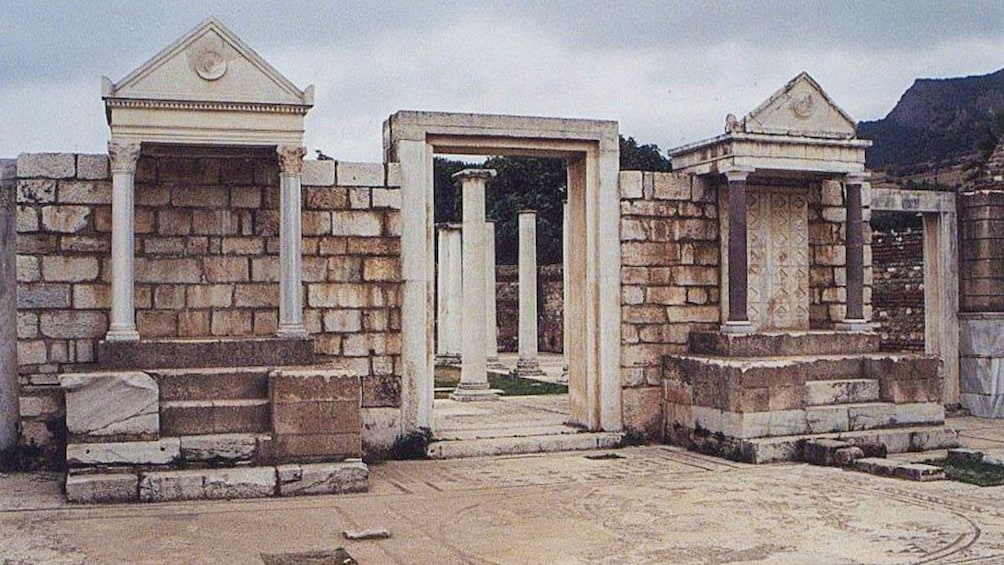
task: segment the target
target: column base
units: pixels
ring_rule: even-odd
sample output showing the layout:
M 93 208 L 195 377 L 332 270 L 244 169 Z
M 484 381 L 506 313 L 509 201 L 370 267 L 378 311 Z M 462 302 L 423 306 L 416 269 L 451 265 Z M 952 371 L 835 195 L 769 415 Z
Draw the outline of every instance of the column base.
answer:
M 435 357 L 435 366 L 445 366 L 460 365 L 462 361 L 462 358 L 460 354 L 440 354 Z
M 529 359 L 520 357 L 517 361 L 515 372 L 518 376 L 542 376 L 546 373 L 540 368 L 537 358 Z
M 280 325 L 276 333 L 277 337 L 284 338 L 296 338 L 305 339 L 309 337 L 309 334 L 306 329 L 302 324 L 292 325 L 293 324 L 284 326 Z
M 109 330 L 105 337 L 105 341 L 140 341 L 140 335 L 135 328 L 117 329 L 114 328 Z
M 739 334 L 754 333 L 754 327 L 750 321 L 727 321 L 722 325 L 720 327 L 720 332 L 728 334 Z
M 498 357 L 488 357 L 486 361 L 488 369 L 493 370 L 504 370 L 507 368 L 500 361 Z
M 834 328 L 839 331 L 856 332 L 870 332 L 875 330 L 876 325 L 863 319 L 856 320 L 854 319 L 849 319 L 834 324 Z
M 478 383 L 474 384 L 464 383 L 460 383 L 456 389 L 450 395 L 450 399 L 455 401 L 462 402 L 496 401 L 500 399 L 498 392 L 491 389 L 487 383 Z

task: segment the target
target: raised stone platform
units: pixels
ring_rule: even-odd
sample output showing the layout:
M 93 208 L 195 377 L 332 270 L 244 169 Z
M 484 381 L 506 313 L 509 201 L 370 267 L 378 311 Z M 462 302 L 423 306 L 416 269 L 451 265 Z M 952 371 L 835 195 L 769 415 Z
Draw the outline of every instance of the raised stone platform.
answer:
M 136 341 L 102 341 L 98 343 L 97 357 L 99 366 L 108 369 L 134 369 L 191 368 L 253 366 L 270 367 L 308 365 L 314 363 L 313 341 L 309 339 L 266 337 L 241 337 L 237 338 L 147 339 Z
M 821 355 L 871 353 L 879 351 L 880 337 L 878 333 L 870 332 L 810 331 L 747 333 L 746 334 L 709 331 L 694 331 L 689 334 L 688 343 L 688 351 L 693 354 L 732 357 L 759 357 L 805 355 Z

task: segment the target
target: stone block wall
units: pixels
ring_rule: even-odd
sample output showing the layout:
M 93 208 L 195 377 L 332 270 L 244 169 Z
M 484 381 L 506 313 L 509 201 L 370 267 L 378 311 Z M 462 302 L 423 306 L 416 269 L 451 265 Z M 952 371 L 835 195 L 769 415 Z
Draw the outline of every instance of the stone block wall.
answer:
M 563 283 L 562 264 L 538 266 L 538 350 L 542 352 L 562 353 L 563 343 Z M 497 270 L 497 310 L 499 345 L 499 350 L 505 352 L 516 352 L 518 348 L 519 318 L 518 265 L 498 265 Z
M 621 362 L 625 427 L 655 437 L 661 433 L 660 391 L 663 355 L 686 352 L 688 335 L 692 330 L 717 328 L 720 322 L 719 268 L 720 262 L 717 188 L 705 184 L 700 178 L 682 174 L 623 171 L 620 176 L 621 204 L 622 357 Z
M 925 329 L 924 297 L 923 240 L 922 226 L 891 227 L 874 230 L 872 243 L 874 276 L 873 295 L 874 322 L 879 324 L 878 330 L 882 338 L 880 347 L 884 351 L 924 351 Z
M 136 169 L 136 298 L 138 330 L 143 338 L 266 335 L 275 332 L 278 311 L 279 243 L 278 165 L 271 149 L 144 147 Z M 59 373 L 80 370 L 95 362 L 96 344 L 107 333 L 110 304 L 111 185 L 107 155 L 23 154 L 17 160 L 17 365 L 24 441 L 47 445 L 58 432 L 64 412 L 62 398 L 53 394 Z M 392 440 L 399 422 L 400 382 L 400 184 L 397 164 L 305 161 L 302 180 L 304 315 L 317 352 L 339 367 L 365 378 L 364 389 L 380 392 L 365 406 L 363 428 Z
M 808 229 L 810 253 L 809 281 L 810 285 L 810 328 L 815 329 L 832 329 L 834 323 L 842 321 L 846 313 L 846 193 L 841 182 L 834 180 L 825 180 L 820 183 L 811 185 L 808 192 Z M 864 261 L 863 305 L 865 318 L 872 319 L 872 260 L 870 215 L 871 190 L 869 183 L 864 183 L 861 190 L 862 206 Z

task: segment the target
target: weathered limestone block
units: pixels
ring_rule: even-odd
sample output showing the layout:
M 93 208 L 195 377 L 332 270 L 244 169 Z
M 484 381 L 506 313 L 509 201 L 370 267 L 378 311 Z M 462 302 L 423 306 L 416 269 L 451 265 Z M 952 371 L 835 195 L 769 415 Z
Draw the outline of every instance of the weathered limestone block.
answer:
M 619 177 L 619 182 L 621 197 L 623 199 L 639 199 L 643 197 L 642 184 L 642 171 L 621 171 Z
M 88 223 L 88 218 L 91 212 L 91 208 L 83 206 L 44 206 L 41 211 L 42 225 L 46 230 L 55 232 L 66 233 L 75 233 L 87 227 Z
M 276 472 L 274 467 L 247 467 L 242 468 L 172 471 L 154 471 L 143 473 L 139 483 L 139 499 L 144 502 L 159 502 L 177 500 L 254 498 L 274 496 L 276 484 Z
M 360 459 L 336 463 L 302 464 L 281 465 L 276 468 L 278 491 L 280 496 L 288 496 L 322 494 L 334 494 L 354 492 L 364 492 L 368 490 L 368 468 Z
M 401 411 L 399 407 L 391 408 L 363 408 L 362 413 L 362 442 L 364 449 L 367 453 L 381 453 L 391 448 L 398 437 L 402 436 Z
M 74 154 L 68 153 L 23 153 L 18 156 L 17 163 L 17 172 L 19 177 L 72 178 L 76 173 L 76 162 Z
M 92 440 L 137 439 L 151 439 L 159 436 L 159 391 L 155 380 L 144 372 L 116 372 L 112 373 L 72 373 L 59 375 L 60 385 L 66 390 L 66 426 L 71 438 L 84 438 Z
M 180 452 L 182 459 L 186 461 L 213 462 L 232 462 L 249 461 L 253 459 L 257 449 L 258 437 L 251 434 L 216 434 L 214 435 L 182 436 L 180 440 Z
M 337 169 L 336 178 L 339 186 L 359 186 L 380 187 L 384 186 L 385 174 L 383 163 L 371 163 L 337 162 Z
M 108 325 L 106 312 L 86 310 L 56 310 L 43 312 L 39 317 L 39 330 L 45 337 L 66 339 L 97 338 L 101 337 L 106 333 Z
M 335 166 L 336 162 L 332 160 L 304 160 L 303 165 L 301 183 L 304 186 L 331 186 L 335 184 Z
M 77 282 L 92 281 L 98 278 L 100 270 L 98 259 L 91 257 L 44 256 L 42 260 L 42 268 L 43 278 L 49 282 Z
M 365 211 L 336 211 L 331 213 L 331 234 L 337 236 L 356 236 L 365 237 L 380 236 L 382 232 L 382 223 L 380 214 L 375 212 Z
M 90 180 L 101 180 L 109 178 L 109 160 L 107 155 L 99 154 L 77 154 L 77 167 L 76 176 L 81 179 Z
M 66 463 L 71 466 L 116 465 L 166 465 L 175 462 L 180 456 L 180 440 L 176 438 L 163 438 L 155 441 L 120 442 L 102 443 L 69 443 L 66 448 Z
M 272 405 L 272 421 L 273 439 L 269 447 L 269 457 L 277 461 L 293 461 L 303 458 L 333 458 L 356 457 L 361 456 L 361 383 L 359 377 L 349 372 L 327 368 L 296 370 L 276 370 L 269 377 L 269 394 Z
M 401 189 L 372 189 L 372 208 L 382 208 L 401 209 L 402 204 Z
M 71 288 L 69 284 L 32 283 L 18 285 L 16 294 L 17 298 L 17 309 L 30 309 L 69 308 L 70 304 Z
M 95 503 L 135 502 L 138 498 L 138 478 L 136 474 L 128 473 L 86 474 L 71 474 L 67 477 L 66 486 L 66 498 L 71 502 L 87 504 Z

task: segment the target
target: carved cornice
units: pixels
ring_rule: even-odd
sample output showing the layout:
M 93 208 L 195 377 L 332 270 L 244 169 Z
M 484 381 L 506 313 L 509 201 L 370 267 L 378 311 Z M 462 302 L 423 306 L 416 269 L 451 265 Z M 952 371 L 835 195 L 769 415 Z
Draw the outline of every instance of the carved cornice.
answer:
M 289 175 L 300 175 L 303 167 L 303 158 L 306 153 L 306 148 L 298 145 L 279 145 L 276 149 L 279 159 L 280 170 L 282 174 Z
M 110 160 L 110 170 L 112 174 L 119 173 L 135 173 L 141 146 L 139 142 L 128 141 L 113 139 L 108 142 L 108 152 Z
M 205 111 L 231 111 L 238 112 L 291 114 L 306 115 L 311 106 L 299 105 L 264 103 L 215 101 L 181 101 L 177 100 L 112 98 L 106 97 L 105 101 L 107 108 L 168 109 L 172 110 Z

